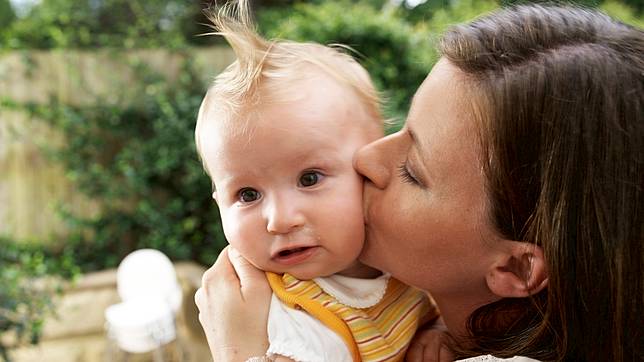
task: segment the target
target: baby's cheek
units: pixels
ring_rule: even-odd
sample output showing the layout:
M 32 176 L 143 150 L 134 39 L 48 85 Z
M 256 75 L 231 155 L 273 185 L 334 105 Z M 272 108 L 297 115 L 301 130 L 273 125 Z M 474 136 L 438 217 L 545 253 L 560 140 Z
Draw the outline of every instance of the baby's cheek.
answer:
M 228 242 L 234 247 L 241 251 L 243 244 L 244 237 L 243 232 L 242 223 L 233 216 L 224 214 L 222 216 L 222 224 L 225 236 Z
M 240 254 L 250 261 L 253 265 L 261 267 L 269 244 L 265 243 L 262 233 L 261 225 L 254 218 L 247 215 L 233 214 L 222 215 L 222 222 L 226 238 L 230 245 L 236 248 Z
M 362 240 L 364 233 L 364 220 L 362 204 L 362 198 L 353 196 L 355 197 L 345 198 L 336 202 L 334 207 L 329 209 L 333 210 L 331 217 L 334 219 L 332 224 L 336 225 L 335 229 L 346 235 L 345 238 L 357 239 Z M 343 226 L 337 229 L 337 225 Z

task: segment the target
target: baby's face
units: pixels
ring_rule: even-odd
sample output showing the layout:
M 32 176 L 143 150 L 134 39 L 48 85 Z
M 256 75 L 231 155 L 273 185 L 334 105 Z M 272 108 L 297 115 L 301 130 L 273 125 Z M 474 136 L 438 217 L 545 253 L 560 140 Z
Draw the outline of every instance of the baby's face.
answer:
M 205 149 L 206 162 L 216 187 L 215 197 L 220 210 L 225 234 L 229 242 L 254 265 L 264 270 L 280 273 L 287 272 L 301 279 L 308 279 L 340 272 L 354 266 L 363 246 L 364 234 L 364 222 L 362 208 L 362 180 L 352 167 L 353 154 L 362 146 L 382 136 L 381 128 L 377 120 L 367 120 L 368 115 L 357 106 L 359 99 L 349 91 L 331 82 L 318 80 L 309 87 L 304 87 L 298 100 L 259 106 L 256 117 L 248 122 L 248 130 L 242 135 L 228 131 L 225 125 L 213 125 L 208 133 L 208 145 Z

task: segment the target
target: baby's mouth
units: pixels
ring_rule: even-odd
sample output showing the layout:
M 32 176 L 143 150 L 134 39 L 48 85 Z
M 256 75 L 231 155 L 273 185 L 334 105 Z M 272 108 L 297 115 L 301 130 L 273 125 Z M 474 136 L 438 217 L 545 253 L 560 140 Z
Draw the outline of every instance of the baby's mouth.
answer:
M 298 247 L 296 248 L 283 250 L 278 253 L 277 256 L 280 257 L 286 257 L 290 256 L 294 254 L 300 253 L 306 250 L 312 248 L 310 247 Z
M 278 252 L 273 256 L 273 260 L 277 262 L 282 264 L 289 265 L 297 264 L 304 261 L 314 254 L 318 248 L 317 246 L 304 246 L 300 247 L 296 247 L 282 250 Z

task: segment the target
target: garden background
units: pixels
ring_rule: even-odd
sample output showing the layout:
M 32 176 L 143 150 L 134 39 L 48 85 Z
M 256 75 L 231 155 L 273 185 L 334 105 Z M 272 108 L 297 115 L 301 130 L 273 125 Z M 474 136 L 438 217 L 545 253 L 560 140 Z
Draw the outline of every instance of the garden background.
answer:
M 47 321 L 54 319 L 58 298 L 86 274 L 115 268 L 125 255 L 137 249 L 154 247 L 176 261 L 191 261 L 205 267 L 212 264 L 225 243 L 216 206 L 209 196 L 211 186 L 194 149 L 193 133 L 197 111 L 209 81 L 233 60 L 231 52 L 219 38 L 199 35 L 209 31 L 202 11 L 208 3 L 199 0 L 0 0 L 0 335 L 12 337 L 0 339 L 0 359 L 11 359 L 11 350 L 27 343 L 37 343 Z M 385 117 L 403 121 L 411 97 L 437 58 L 434 48 L 440 33 L 451 24 L 465 21 L 517 1 L 503 0 L 400 0 L 322 1 L 255 0 L 252 4 L 260 31 L 267 36 L 325 43 L 343 43 L 355 49 L 354 55 L 368 69 L 385 100 Z M 577 3 L 598 8 L 626 22 L 644 27 L 644 0 L 584 0 Z

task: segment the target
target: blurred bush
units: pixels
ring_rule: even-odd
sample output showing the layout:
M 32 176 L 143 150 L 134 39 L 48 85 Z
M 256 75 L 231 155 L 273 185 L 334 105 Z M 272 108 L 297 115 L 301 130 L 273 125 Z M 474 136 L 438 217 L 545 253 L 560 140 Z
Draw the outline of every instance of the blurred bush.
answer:
M 607 0 L 600 5 L 599 9 L 611 16 L 629 24 L 643 28 L 644 28 L 644 1 L 640 0 L 635 1 L 623 2 L 612 0 Z
M 16 344 L 25 341 L 34 344 L 38 342 L 43 326 L 44 318 L 53 312 L 54 297 L 62 291 L 62 279 L 53 278 L 58 275 L 64 279 L 72 279 L 80 272 L 72 256 L 67 254 L 59 255 L 55 258 L 47 254 L 40 245 L 36 246 L 15 243 L 5 238 L 0 238 L 0 279 L 2 283 L 0 290 L 0 335 L 9 332 L 13 334 L 0 338 L 0 359 L 10 361 L 9 350 Z M 45 283 L 46 278 L 49 282 Z
M 157 47 L 170 48 L 182 47 L 190 43 L 197 44 L 202 40 L 194 35 L 201 32 L 199 23 L 205 21 L 201 12 L 203 2 L 194 0 L 189 1 L 181 0 L 43 0 L 28 12 L 26 16 L 9 23 L 9 26 L 0 31 L 0 48 L 9 49 L 91 48 L 106 47 L 131 48 Z M 2 2 L 7 0 L 0 0 L 0 11 Z
M 63 165 L 67 175 L 84 195 L 99 201 L 101 212 L 96 216 L 77 215 L 61 206 L 60 212 L 70 231 L 63 243 L 52 243 L 53 248 L 69 252 L 84 271 L 115 267 L 125 255 L 138 248 L 152 248 L 160 250 L 174 260 L 194 260 L 206 265 L 212 264 L 225 243 L 214 203 L 210 196 L 211 186 L 195 151 L 193 134 L 198 109 L 206 87 L 187 60 L 177 80 L 171 81 L 152 71 L 144 64 L 133 65 L 138 76 L 131 84 L 136 89 L 127 92 L 140 95 L 123 106 L 101 103 L 91 106 L 73 106 L 53 100 L 48 104 L 22 106 L 36 119 L 43 119 L 66 134 L 67 143 L 47 150 L 48 154 Z
M 15 19 L 15 13 L 12 8 L 10 2 L 7 0 L 0 0 L 0 29 L 8 27 Z

